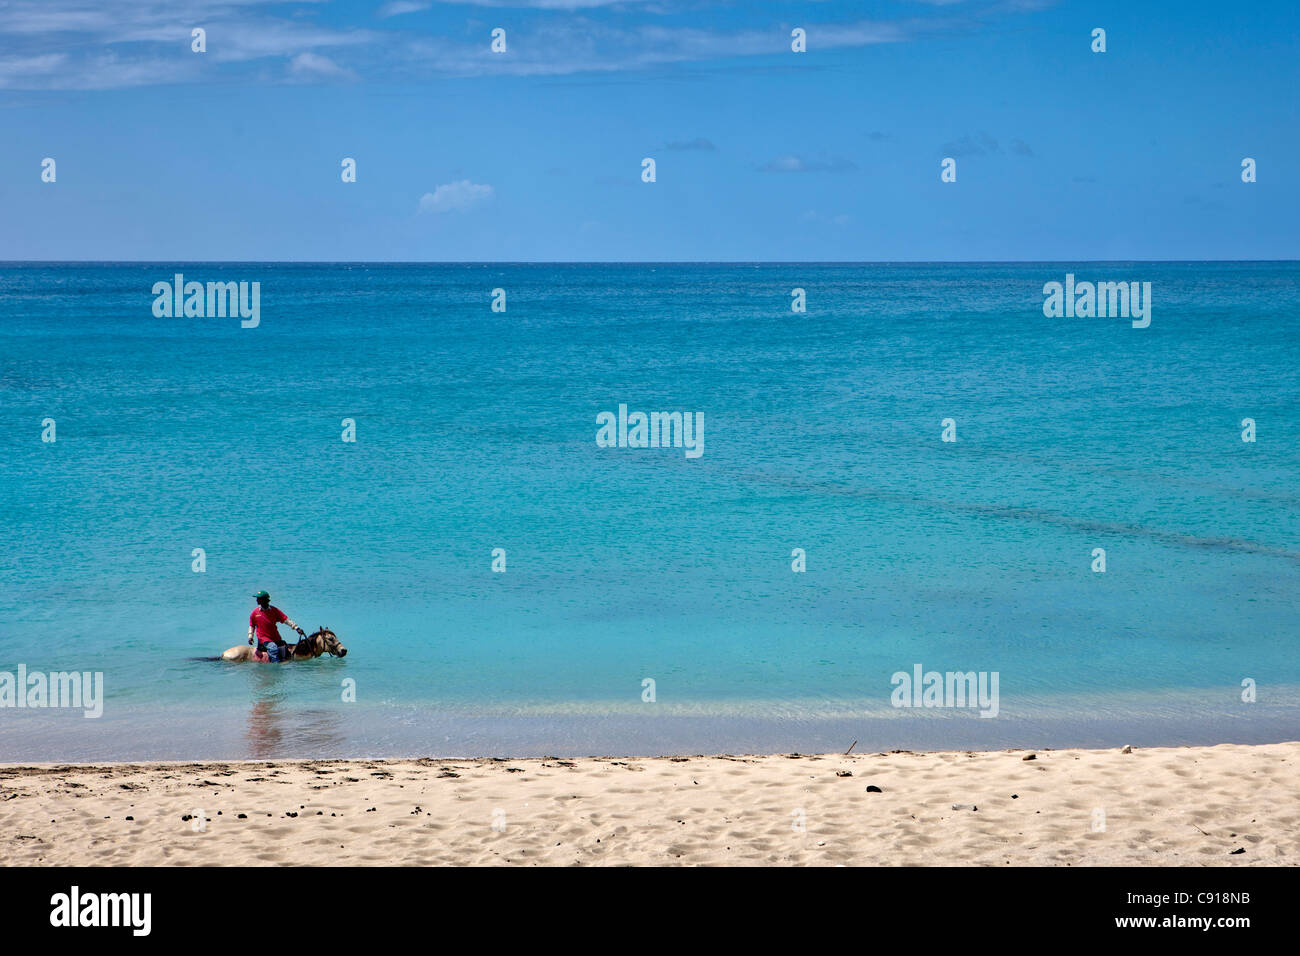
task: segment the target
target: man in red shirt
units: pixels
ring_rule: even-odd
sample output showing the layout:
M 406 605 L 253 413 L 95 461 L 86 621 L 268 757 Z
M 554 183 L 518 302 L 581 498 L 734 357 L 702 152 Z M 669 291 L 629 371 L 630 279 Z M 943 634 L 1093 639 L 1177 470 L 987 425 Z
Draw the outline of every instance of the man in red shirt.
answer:
M 287 659 L 286 642 L 279 636 L 277 623 L 285 623 L 301 636 L 305 636 L 305 632 L 278 608 L 271 605 L 269 593 L 263 590 L 254 595 L 258 605 L 250 615 L 249 624 L 248 643 L 253 645 L 256 634 L 258 659 L 264 659 L 271 662 L 280 662 Z

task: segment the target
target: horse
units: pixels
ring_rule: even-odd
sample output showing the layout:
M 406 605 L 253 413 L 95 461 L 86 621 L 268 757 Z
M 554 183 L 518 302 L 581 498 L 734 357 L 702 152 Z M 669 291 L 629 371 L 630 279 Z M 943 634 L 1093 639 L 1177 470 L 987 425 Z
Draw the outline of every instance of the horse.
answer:
M 287 654 L 286 661 L 315 659 L 327 653 L 332 656 L 345 657 L 348 651 L 339 641 L 336 635 L 327 627 L 323 626 L 314 633 L 305 637 L 296 644 L 286 645 Z M 227 649 L 221 656 L 222 660 L 240 662 L 246 661 L 267 662 L 264 654 L 260 659 L 254 646 L 242 645 Z

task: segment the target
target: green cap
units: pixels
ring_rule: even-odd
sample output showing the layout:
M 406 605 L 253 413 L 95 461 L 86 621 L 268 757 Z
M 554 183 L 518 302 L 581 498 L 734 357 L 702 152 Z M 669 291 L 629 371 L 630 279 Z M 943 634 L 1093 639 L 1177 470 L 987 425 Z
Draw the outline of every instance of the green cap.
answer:
M 264 590 L 262 590 L 253 595 L 255 599 L 259 600 L 263 598 L 269 599 L 270 596 L 268 592 Z

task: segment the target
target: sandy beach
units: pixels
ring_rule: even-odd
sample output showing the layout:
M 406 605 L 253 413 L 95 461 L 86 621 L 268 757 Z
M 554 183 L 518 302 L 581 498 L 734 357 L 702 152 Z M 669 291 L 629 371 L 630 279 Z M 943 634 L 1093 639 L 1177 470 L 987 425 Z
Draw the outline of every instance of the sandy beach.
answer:
M 508 760 L 369 760 L 0 766 L 0 863 L 7 865 L 730 865 L 1293 865 L 1300 862 L 1300 742 L 1273 745 L 1095 751 L 1091 750 Z

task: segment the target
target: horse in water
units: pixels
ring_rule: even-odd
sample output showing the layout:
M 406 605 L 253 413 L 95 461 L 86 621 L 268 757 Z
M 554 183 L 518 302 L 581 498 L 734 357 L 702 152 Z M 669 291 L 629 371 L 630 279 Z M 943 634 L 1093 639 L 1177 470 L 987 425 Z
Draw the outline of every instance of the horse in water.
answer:
M 332 656 L 345 657 L 348 651 L 339 641 L 336 634 L 323 625 L 319 630 L 305 637 L 296 644 L 287 645 L 288 655 L 285 661 L 304 660 L 317 658 L 327 653 Z M 221 659 L 227 661 L 244 661 L 267 662 L 265 654 L 259 655 L 253 646 L 243 645 L 230 648 L 222 654 Z

